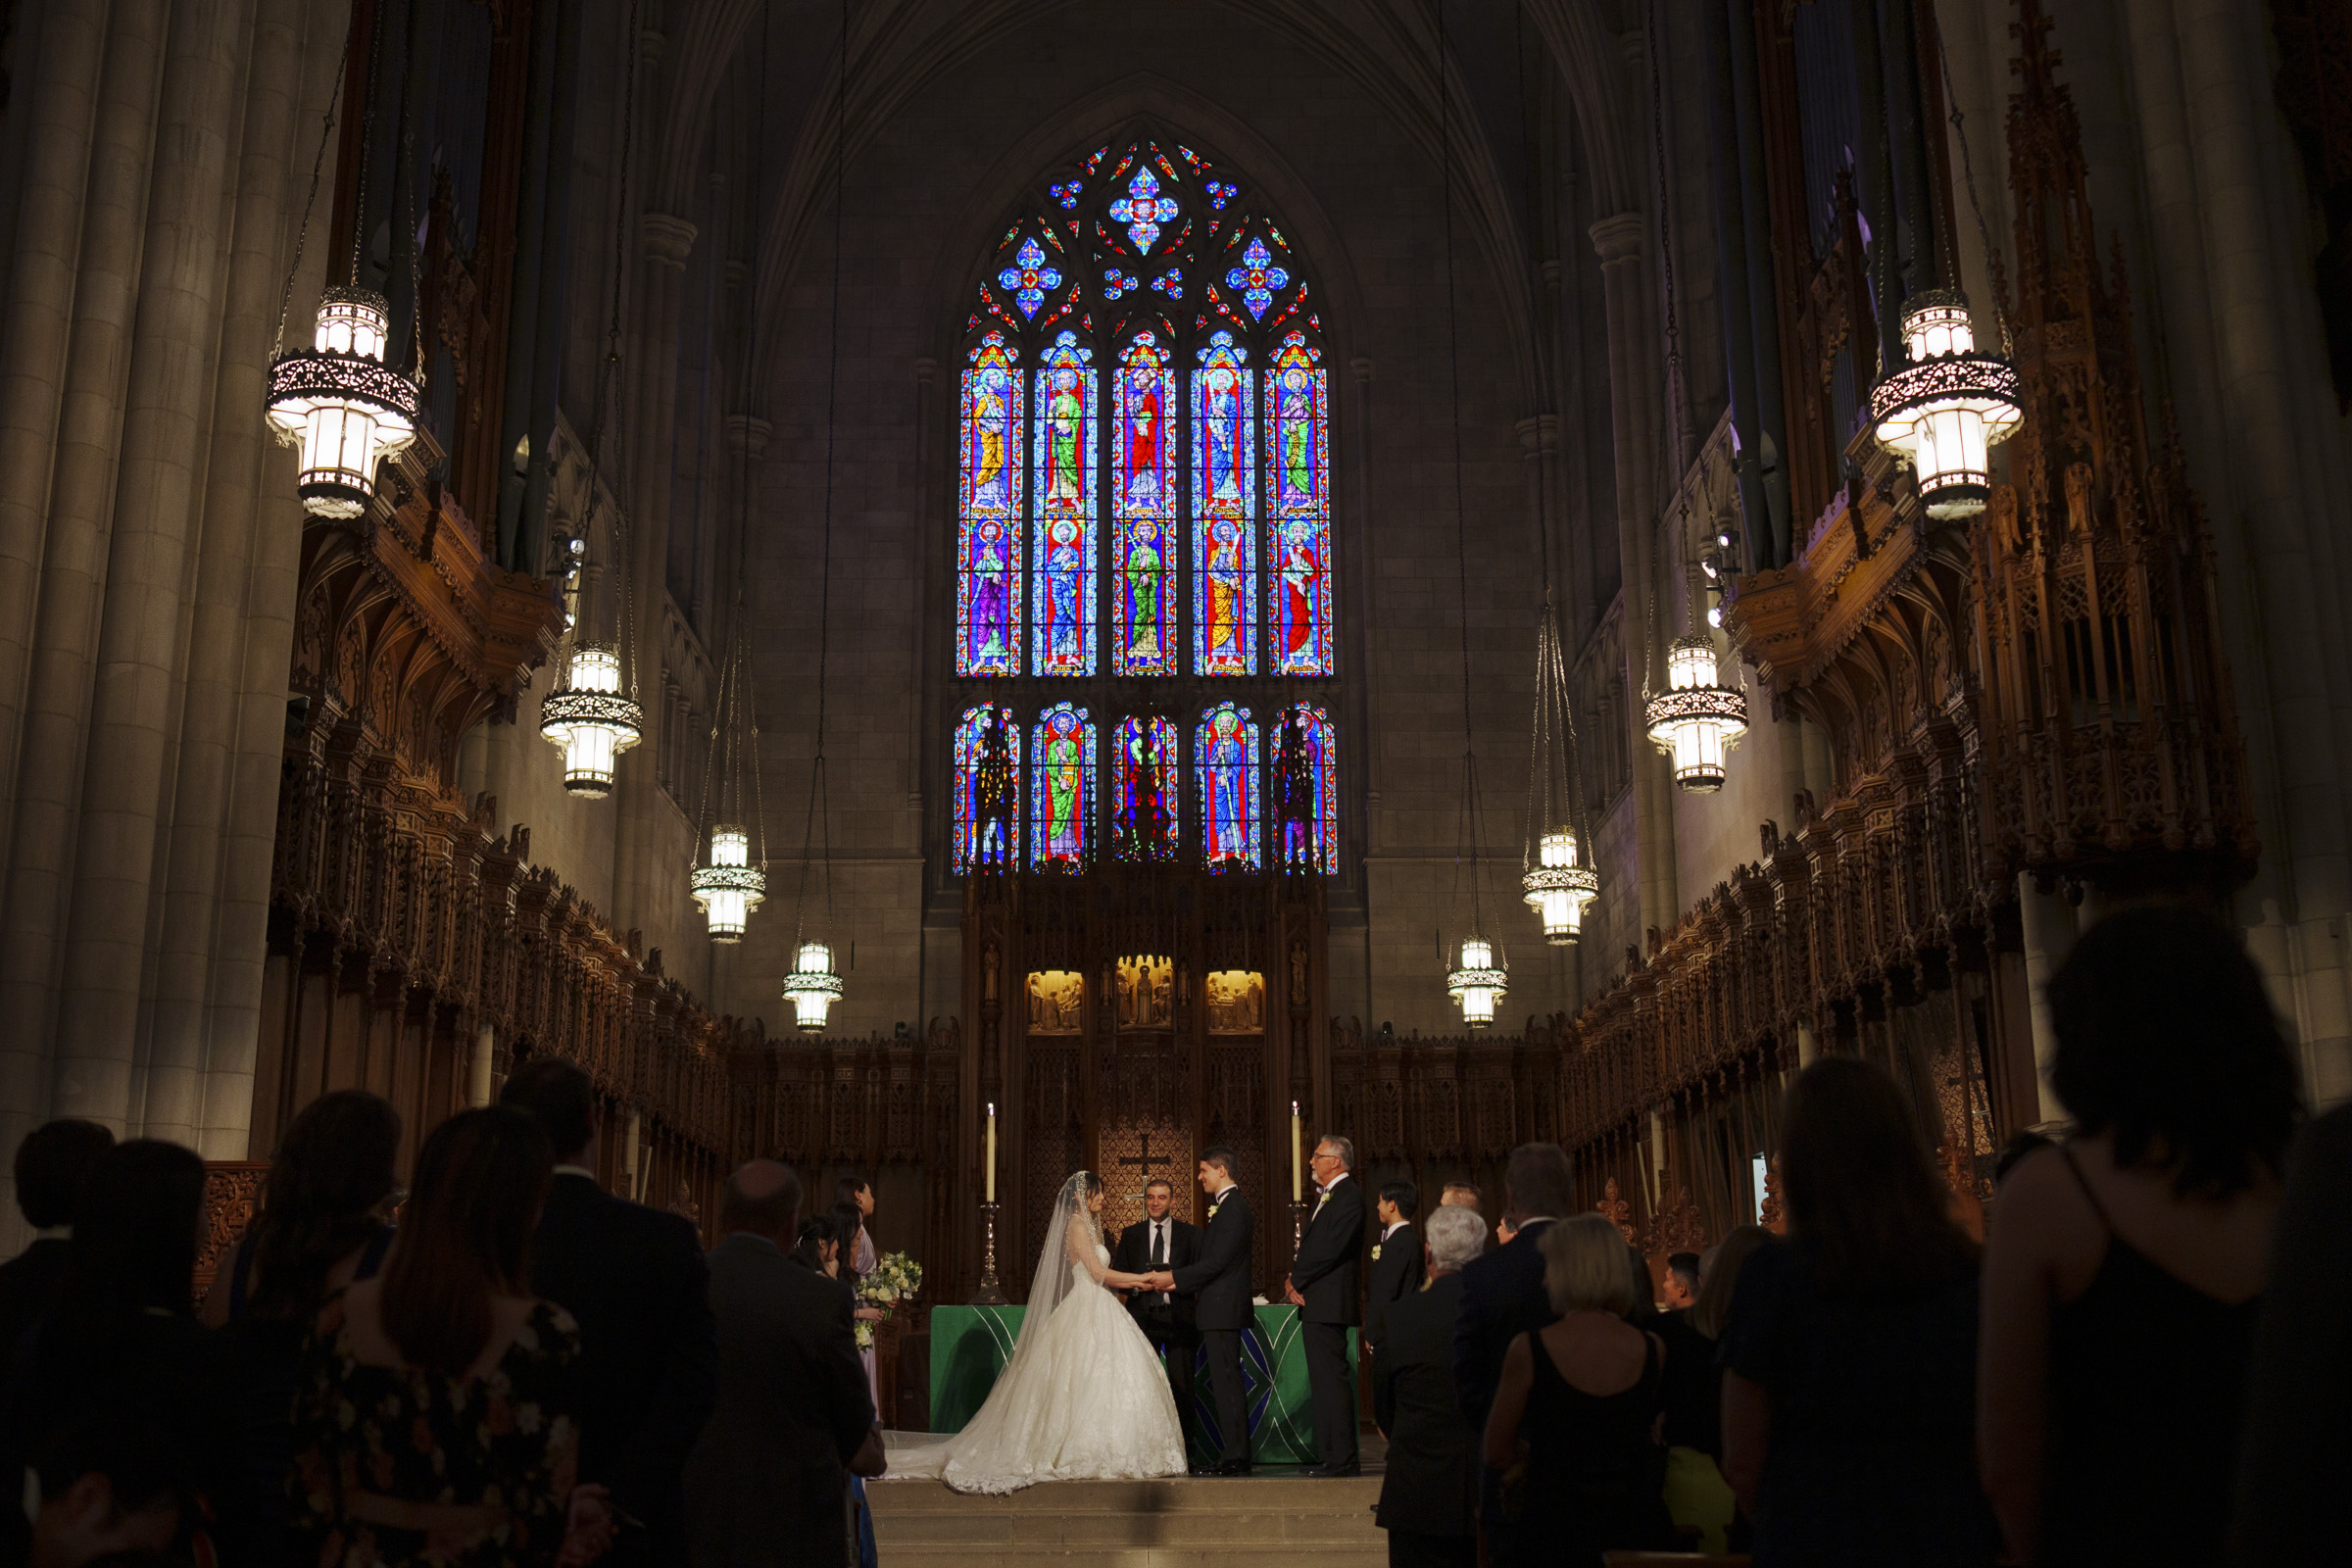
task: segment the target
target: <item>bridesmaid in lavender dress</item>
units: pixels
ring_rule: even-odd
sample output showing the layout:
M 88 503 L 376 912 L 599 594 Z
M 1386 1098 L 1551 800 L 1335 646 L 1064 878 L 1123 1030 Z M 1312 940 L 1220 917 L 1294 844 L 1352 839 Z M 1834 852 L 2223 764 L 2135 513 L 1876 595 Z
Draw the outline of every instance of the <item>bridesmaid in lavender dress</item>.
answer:
M 850 1279 L 853 1290 L 874 1266 L 879 1254 L 866 1224 L 874 1209 L 873 1190 L 861 1177 L 845 1176 L 838 1183 L 832 1215 L 844 1238 L 841 1250 L 845 1278 Z M 880 1393 L 876 1350 L 871 1347 L 859 1349 L 877 1415 L 884 1426 L 889 1425 L 890 1413 L 884 1409 Z M 867 1321 L 880 1321 L 881 1309 L 860 1304 L 856 1309 L 857 1316 Z

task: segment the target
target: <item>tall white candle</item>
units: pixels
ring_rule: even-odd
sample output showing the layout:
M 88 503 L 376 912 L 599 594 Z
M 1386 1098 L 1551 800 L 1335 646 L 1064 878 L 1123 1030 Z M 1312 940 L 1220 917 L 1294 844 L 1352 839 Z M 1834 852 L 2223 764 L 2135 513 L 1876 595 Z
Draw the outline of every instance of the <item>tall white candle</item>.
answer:
M 1301 1125 L 1298 1102 L 1293 1101 L 1291 1117 L 1292 1149 L 1291 1170 L 1292 1174 L 1293 1202 L 1302 1201 L 1301 1151 Z
M 987 1107 L 986 1152 L 985 1169 L 986 1173 L 986 1201 L 993 1203 L 995 1200 L 997 1153 L 997 1119 L 995 1105 L 991 1102 Z

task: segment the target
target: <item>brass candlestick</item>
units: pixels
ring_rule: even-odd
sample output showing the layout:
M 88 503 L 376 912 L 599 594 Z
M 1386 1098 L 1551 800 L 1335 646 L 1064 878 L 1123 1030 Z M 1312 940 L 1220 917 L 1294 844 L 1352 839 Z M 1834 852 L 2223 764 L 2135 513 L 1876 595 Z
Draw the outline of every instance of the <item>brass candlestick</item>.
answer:
M 984 1218 L 984 1254 L 983 1269 L 977 1290 L 970 1304 L 981 1306 L 999 1306 L 1008 1304 L 1000 1285 L 997 1273 L 994 1227 L 999 1203 L 987 1200 L 980 1205 Z

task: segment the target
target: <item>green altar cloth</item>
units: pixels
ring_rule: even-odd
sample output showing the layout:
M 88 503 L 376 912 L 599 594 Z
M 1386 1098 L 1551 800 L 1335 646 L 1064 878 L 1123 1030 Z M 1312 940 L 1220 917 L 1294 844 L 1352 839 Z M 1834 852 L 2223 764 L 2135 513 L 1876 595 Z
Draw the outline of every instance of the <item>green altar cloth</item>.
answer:
M 1283 1304 L 1256 1307 L 1254 1325 L 1244 1337 L 1242 1367 L 1252 1457 L 1258 1464 L 1312 1463 L 1317 1459 L 1306 1365 L 1296 1307 Z M 1012 1350 L 1024 1311 L 1023 1307 L 934 1305 L 930 1313 L 931 1431 L 942 1434 L 960 1431 L 977 1412 Z M 1213 1431 L 1216 1420 L 1206 1373 L 1197 1353 L 1194 1383 L 1196 1432 Z M 1353 1388 L 1357 1333 L 1348 1331 L 1349 1386 Z

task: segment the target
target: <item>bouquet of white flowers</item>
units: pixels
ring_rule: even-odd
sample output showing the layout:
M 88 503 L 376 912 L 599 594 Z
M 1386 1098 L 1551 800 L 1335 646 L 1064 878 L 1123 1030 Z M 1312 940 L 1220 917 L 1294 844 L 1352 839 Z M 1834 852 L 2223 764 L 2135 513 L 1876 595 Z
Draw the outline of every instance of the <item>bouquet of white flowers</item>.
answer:
M 911 1300 L 918 1291 L 922 1277 L 921 1265 L 903 1252 L 892 1252 L 879 1255 L 874 1265 L 859 1281 L 858 1295 L 861 1303 L 879 1308 L 885 1320 L 891 1317 L 899 1303 Z M 859 1319 L 856 1325 L 857 1343 L 860 1348 L 870 1348 L 874 1342 L 874 1321 Z

